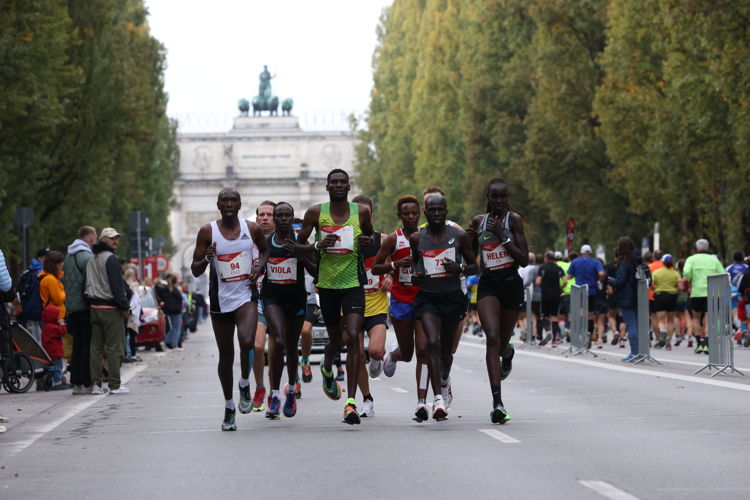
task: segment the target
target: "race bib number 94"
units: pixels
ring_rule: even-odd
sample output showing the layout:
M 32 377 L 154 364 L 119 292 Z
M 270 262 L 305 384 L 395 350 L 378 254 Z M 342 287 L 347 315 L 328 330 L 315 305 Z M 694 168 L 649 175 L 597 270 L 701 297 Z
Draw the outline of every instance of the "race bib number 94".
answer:
M 354 247 L 354 230 L 352 226 L 330 225 L 325 225 L 320 227 L 324 237 L 331 233 L 339 237 L 333 247 L 325 249 L 326 253 L 345 254 L 353 253 Z
M 422 256 L 425 270 L 425 274 L 431 278 L 440 278 L 449 276 L 444 267 L 444 261 L 447 259 L 455 261 L 455 247 L 444 249 L 432 249 L 423 251 Z
M 250 277 L 251 263 L 250 253 L 247 251 L 225 254 L 220 254 L 216 256 L 218 266 L 219 278 L 225 282 L 230 282 L 246 280 Z

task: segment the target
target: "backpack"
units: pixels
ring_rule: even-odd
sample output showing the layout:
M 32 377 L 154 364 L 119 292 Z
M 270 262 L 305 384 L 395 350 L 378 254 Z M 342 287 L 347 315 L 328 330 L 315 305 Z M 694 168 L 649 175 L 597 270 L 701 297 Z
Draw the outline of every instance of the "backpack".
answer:
M 40 278 L 32 272 L 26 270 L 22 275 L 19 281 L 19 297 L 22 308 L 23 319 L 30 320 L 40 321 L 43 308 L 39 291 L 40 285 Z
M 652 275 L 650 269 L 646 263 L 642 263 L 638 265 L 637 264 L 635 272 L 635 277 L 637 281 L 646 280 L 648 288 L 652 286 Z

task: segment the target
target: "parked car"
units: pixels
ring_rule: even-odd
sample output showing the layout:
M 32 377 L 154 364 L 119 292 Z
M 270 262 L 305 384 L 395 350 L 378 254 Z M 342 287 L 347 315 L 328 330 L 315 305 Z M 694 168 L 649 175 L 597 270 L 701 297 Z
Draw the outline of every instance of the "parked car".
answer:
M 163 350 L 162 343 L 164 339 L 166 331 L 166 318 L 159 305 L 158 299 L 154 289 L 150 286 L 139 286 L 138 291 L 141 301 L 142 308 L 141 319 L 141 324 L 139 328 L 139 334 L 136 338 L 136 344 L 151 347 L 155 347 L 159 351 Z

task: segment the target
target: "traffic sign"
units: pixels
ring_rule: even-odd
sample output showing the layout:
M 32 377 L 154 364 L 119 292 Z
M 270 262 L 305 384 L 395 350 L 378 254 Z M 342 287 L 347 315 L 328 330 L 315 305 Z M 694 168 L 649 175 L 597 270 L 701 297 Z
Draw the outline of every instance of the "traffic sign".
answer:
M 19 229 L 24 229 L 34 224 L 35 220 L 35 215 L 33 210 L 29 207 L 19 207 L 15 214 L 13 218 L 14 225 Z

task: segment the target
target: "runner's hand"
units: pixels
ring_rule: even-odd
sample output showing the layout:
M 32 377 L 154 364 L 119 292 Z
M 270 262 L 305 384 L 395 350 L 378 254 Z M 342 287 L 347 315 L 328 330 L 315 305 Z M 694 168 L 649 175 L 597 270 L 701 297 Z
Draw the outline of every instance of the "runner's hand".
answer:
M 383 277 L 381 285 L 380 290 L 386 292 L 390 292 L 390 291 L 392 287 L 393 279 L 391 275 L 387 274 Z
M 394 266 L 404 268 L 411 267 L 413 264 L 413 256 L 409 255 L 405 257 L 396 261 L 393 261 Z
M 412 284 L 417 284 L 424 278 L 424 274 L 423 273 L 414 271 L 412 274 Z
M 478 235 L 476 228 L 470 225 L 465 231 L 470 240 L 471 241 L 472 241 L 476 239 Z
M 461 269 L 459 265 L 454 261 L 446 258 L 443 262 L 443 266 L 446 271 L 452 274 L 456 274 L 457 275 L 461 273 Z
M 286 251 L 292 253 L 296 256 L 299 251 L 298 246 L 298 245 L 294 240 L 288 239 L 284 241 L 283 246 Z
M 253 266 L 251 273 L 249 278 L 251 283 L 254 285 L 257 281 L 259 277 L 265 274 L 265 267 L 257 266 Z
M 364 248 L 368 247 L 372 244 L 373 238 L 370 236 L 362 234 L 360 234 L 358 238 L 360 248 Z
M 206 258 L 209 262 L 213 261 L 216 255 L 216 242 L 212 242 L 212 244 L 211 245 L 207 247 L 206 254 Z
M 326 249 L 334 246 L 340 238 L 338 235 L 332 234 L 327 234 L 325 238 L 321 240 L 317 243 L 317 249 Z

